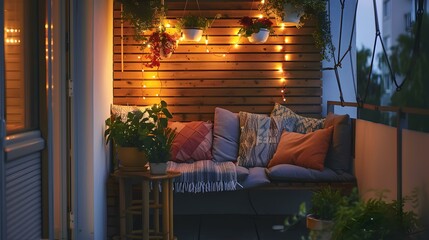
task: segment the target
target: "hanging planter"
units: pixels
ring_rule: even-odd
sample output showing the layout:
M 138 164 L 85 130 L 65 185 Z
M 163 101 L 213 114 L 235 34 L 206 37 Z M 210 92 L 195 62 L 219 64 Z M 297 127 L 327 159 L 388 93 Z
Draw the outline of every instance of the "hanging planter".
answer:
M 272 27 L 273 23 L 272 21 L 267 18 L 260 18 L 253 20 L 249 17 L 248 18 L 247 16 L 242 18 L 239 22 L 242 26 L 239 31 L 238 34 L 241 36 L 247 37 L 249 41 L 249 42 L 257 44 L 264 43 L 266 42 L 270 34 L 274 33 L 274 31 Z
M 151 60 L 144 66 L 152 68 L 160 66 L 160 60 L 165 59 L 171 57 L 172 53 L 176 50 L 176 40 L 175 36 L 167 33 L 163 27 L 161 30 L 158 30 L 152 33 L 147 43 L 150 50 L 150 54 L 145 57 Z
M 285 23 L 290 23 L 299 24 L 300 22 L 301 17 L 305 14 L 304 13 L 302 10 L 303 9 L 299 9 L 294 5 L 289 3 L 285 3 L 284 6 L 284 12 L 282 20 Z
M 176 27 L 183 35 L 183 39 L 181 40 L 187 41 L 198 42 L 200 41 L 204 31 L 209 27 L 209 22 L 207 18 L 193 15 L 186 15 L 179 19 Z
M 250 43 L 259 44 L 264 43 L 266 42 L 268 38 L 270 33 L 268 29 L 261 28 L 259 32 L 257 33 L 253 33 L 250 37 L 249 35 L 248 39 Z
M 183 29 L 182 30 L 183 35 L 183 39 L 184 41 L 188 41 L 199 42 L 201 39 L 203 34 L 203 30 L 202 29 L 198 29 L 187 28 Z

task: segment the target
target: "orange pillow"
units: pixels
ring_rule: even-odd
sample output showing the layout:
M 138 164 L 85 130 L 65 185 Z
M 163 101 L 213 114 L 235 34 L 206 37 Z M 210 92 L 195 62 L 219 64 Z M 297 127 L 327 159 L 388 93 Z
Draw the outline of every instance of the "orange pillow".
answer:
M 307 168 L 319 170 L 323 170 L 324 166 L 324 162 L 331 140 L 333 130 L 333 126 L 328 128 L 318 130 L 305 134 L 290 132 L 283 132 L 275 153 L 268 165 L 269 168 L 280 164 L 291 164 Z

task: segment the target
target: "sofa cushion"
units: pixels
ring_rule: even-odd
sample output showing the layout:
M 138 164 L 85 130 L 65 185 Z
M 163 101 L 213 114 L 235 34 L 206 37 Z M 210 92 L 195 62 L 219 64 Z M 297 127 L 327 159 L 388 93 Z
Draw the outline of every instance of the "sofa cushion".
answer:
M 345 171 L 349 170 L 352 157 L 351 154 L 351 129 L 349 115 L 336 115 L 332 113 L 329 113 L 325 120 L 324 128 L 327 128 L 333 126 L 333 130 L 332 141 L 329 148 L 325 161 L 325 166 L 329 167 L 335 171 L 340 170 Z
M 215 110 L 214 120 L 213 137 L 213 145 L 212 150 L 213 160 L 218 162 L 231 161 L 237 161 L 239 145 L 240 134 L 240 130 L 239 119 L 238 114 L 234 113 L 222 108 L 216 107 Z
M 120 116 L 122 121 L 124 122 L 128 119 L 127 118 L 128 113 L 134 111 L 139 110 L 143 112 L 148 108 L 151 106 L 136 106 L 118 105 L 112 104 L 111 107 L 111 114 L 118 116 Z M 144 116 L 148 116 L 148 114 L 146 112 Z
M 307 133 L 323 128 L 324 119 L 320 119 L 305 117 L 299 115 L 294 112 L 290 109 L 278 103 L 276 103 L 271 113 L 271 116 L 278 116 L 287 118 L 291 118 L 295 120 L 295 125 L 293 130 L 292 131 L 300 133 Z
M 239 112 L 241 133 L 240 138 L 239 152 L 237 160 L 238 166 L 253 167 L 257 166 L 261 167 L 265 167 L 268 161 L 274 152 L 276 145 L 276 137 L 271 134 L 279 131 L 271 128 L 277 128 L 276 124 L 271 124 L 271 120 L 269 116 L 244 112 Z
M 237 176 L 237 181 L 241 182 L 245 180 L 248 177 L 249 173 L 249 169 L 241 166 L 236 166 Z
M 269 178 L 274 181 L 279 181 L 302 182 L 341 182 L 354 181 L 355 177 L 348 173 L 344 172 L 336 172 L 329 168 L 325 168 L 321 171 L 306 168 L 294 165 L 288 164 L 281 164 L 270 168 L 267 168 L 266 171 Z
M 249 174 L 247 178 L 244 181 L 240 182 L 239 182 L 243 187 L 244 188 L 250 188 L 262 186 L 267 185 L 271 182 L 270 181 L 265 171 L 265 168 L 263 167 L 253 167 L 248 169 L 249 170 Z
M 176 136 L 173 141 L 171 153 L 172 153 L 171 160 L 177 162 L 189 162 L 201 160 L 211 160 L 212 158 L 211 152 L 212 140 L 212 123 L 197 121 L 193 122 L 184 123 L 180 122 L 170 122 L 169 127 L 176 130 Z
M 328 150 L 331 139 L 333 127 L 319 130 L 305 134 L 290 132 L 283 132 L 276 151 L 273 157 L 269 162 L 268 167 L 272 167 L 281 164 L 292 164 L 317 170 L 323 170 L 325 157 Z

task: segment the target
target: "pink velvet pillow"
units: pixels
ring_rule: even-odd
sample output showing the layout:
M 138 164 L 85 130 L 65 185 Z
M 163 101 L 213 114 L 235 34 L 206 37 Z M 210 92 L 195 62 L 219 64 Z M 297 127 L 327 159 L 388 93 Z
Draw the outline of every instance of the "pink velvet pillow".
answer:
M 211 160 L 212 158 L 211 152 L 212 140 L 212 123 L 197 121 L 184 123 L 180 122 L 173 122 L 169 124 L 169 128 L 176 129 L 176 136 L 173 142 L 171 153 L 172 155 L 170 160 L 177 162 L 191 162 L 201 160 Z
M 269 168 L 280 164 L 291 164 L 307 168 L 319 170 L 323 170 L 324 166 L 324 162 L 331 140 L 333 127 L 329 127 L 329 128 L 317 130 L 306 134 L 291 132 L 283 132 L 275 153 L 268 165 Z

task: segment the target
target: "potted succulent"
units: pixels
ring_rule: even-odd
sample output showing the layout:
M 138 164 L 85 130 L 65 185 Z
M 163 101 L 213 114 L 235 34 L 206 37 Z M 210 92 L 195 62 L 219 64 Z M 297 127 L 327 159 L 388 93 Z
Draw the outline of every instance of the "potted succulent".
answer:
M 173 141 L 175 137 L 175 130 L 168 127 L 168 119 L 172 118 L 172 115 L 167 108 L 167 104 L 164 100 L 159 104 L 155 104 L 150 108 L 146 110 L 148 117 L 146 118 L 145 127 L 140 133 L 142 142 L 143 143 L 142 148 L 148 159 L 150 166 L 150 170 L 152 174 L 165 174 L 167 167 L 167 163 L 171 156 L 171 149 Z
M 242 27 L 239 29 L 238 34 L 241 36 L 248 37 L 249 42 L 254 43 L 262 43 L 266 42 L 270 34 L 274 33 L 274 31 L 272 27 L 273 23 L 270 19 L 266 18 L 261 18 L 253 19 L 247 16 L 246 16 L 239 20 L 239 22 Z
M 331 40 L 330 22 L 328 18 L 327 7 L 327 2 L 324 0 L 266 0 L 259 5 L 259 9 L 266 13 L 268 16 L 273 15 L 278 19 L 289 21 L 294 21 L 298 20 L 296 23 L 297 27 L 302 26 L 305 19 L 313 19 L 317 20 L 317 24 L 313 36 L 315 44 L 321 51 L 322 58 L 329 60 L 331 55 L 334 50 Z M 295 20 L 288 20 L 288 17 L 295 18 Z M 296 13 L 289 13 L 292 9 Z
M 165 59 L 170 57 L 177 47 L 176 42 L 176 36 L 170 34 L 166 32 L 164 27 L 161 27 L 151 34 L 147 42 L 147 46 L 148 46 L 150 51 L 149 55 L 146 55 L 146 58 L 150 59 L 150 62 L 145 65 L 151 68 L 160 66 L 160 60 Z
M 115 152 L 116 152 L 115 157 L 116 162 L 122 169 L 132 171 L 140 171 L 145 170 L 145 166 L 147 162 L 147 158 L 142 150 L 143 144 L 142 140 L 140 137 L 140 133 L 144 128 L 144 112 L 137 110 L 128 113 L 126 121 L 122 121 L 120 116 L 113 115 L 105 120 L 105 123 L 107 127 L 105 131 L 106 144 L 113 141 Z
M 123 7 L 122 18 L 129 21 L 134 28 L 135 32 L 134 38 L 141 43 L 143 48 L 145 46 L 145 42 L 147 39 L 142 32 L 157 27 L 165 14 L 164 7 L 159 0 L 149 0 L 145 1 L 137 0 L 120 0 Z
M 209 21 L 207 18 L 194 15 L 186 15 L 184 16 L 178 20 L 177 24 L 177 28 L 183 35 L 184 40 L 189 41 L 199 42 L 201 39 L 203 33 L 209 26 Z

